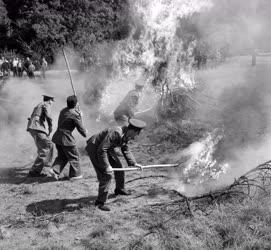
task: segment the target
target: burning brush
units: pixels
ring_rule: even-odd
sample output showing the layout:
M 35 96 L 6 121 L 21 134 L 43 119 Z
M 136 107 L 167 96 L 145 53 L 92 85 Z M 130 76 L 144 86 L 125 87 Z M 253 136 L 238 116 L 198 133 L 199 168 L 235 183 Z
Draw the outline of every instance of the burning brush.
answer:
M 150 165 L 142 166 L 142 169 L 137 167 L 125 168 L 114 168 L 113 171 L 132 171 L 148 169 L 153 168 L 172 168 L 177 171 L 181 170 L 182 172 L 181 176 L 185 178 L 187 183 L 202 183 L 206 181 L 218 179 L 221 175 L 226 173 L 230 165 L 226 163 L 219 163 L 214 157 L 217 147 L 218 143 L 222 140 L 223 136 L 221 132 L 217 129 L 208 134 L 202 141 L 192 143 L 188 148 L 178 153 L 172 154 L 163 160 L 170 160 L 176 163 L 172 164 L 162 164 Z
M 211 179 L 219 179 L 220 175 L 226 173 L 227 169 L 229 168 L 229 164 L 225 163 L 219 163 L 215 158 L 214 160 L 214 155 L 216 151 L 218 143 L 222 140 L 223 136 L 219 130 L 215 130 L 212 132 L 207 134 L 206 138 L 200 141 L 201 142 L 196 142 L 190 145 L 189 148 L 184 151 L 183 154 L 191 156 L 189 160 L 186 162 L 186 166 L 183 171 L 184 176 L 186 176 L 188 182 L 192 182 L 196 181 L 201 183 Z
M 186 183 L 203 183 L 207 181 L 214 180 L 218 179 L 221 175 L 226 173 L 229 168 L 229 163 L 222 163 L 218 162 L 215 158 L 215 154 L 217 150 L 219 143 L 221 143 L 223 138 L 223 131 L 216 129 L 211 132 L 207 133 L 206 137 L 199 141 L 193 143 L 187 148 L 173 154 L 168 155 L 164 158 L 162 162 L 168 162 L 169 160 L 175 163 L 177 163 L 180 168 L 177 168 L 180 177 L 185 180 Z

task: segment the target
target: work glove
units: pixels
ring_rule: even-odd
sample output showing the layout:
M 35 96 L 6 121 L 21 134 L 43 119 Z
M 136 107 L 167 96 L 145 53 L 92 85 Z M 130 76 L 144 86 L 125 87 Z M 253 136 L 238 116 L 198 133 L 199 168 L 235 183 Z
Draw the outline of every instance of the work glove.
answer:
M 143 170 L 143 166 L 140 164 L 136 163 L 135 166 L 136 167 L 137 167 L 142 171 Z
M 108 166 L 105 171 L 106 173 L 110 174 L 114 171 L 113 170 L 112 166 Z

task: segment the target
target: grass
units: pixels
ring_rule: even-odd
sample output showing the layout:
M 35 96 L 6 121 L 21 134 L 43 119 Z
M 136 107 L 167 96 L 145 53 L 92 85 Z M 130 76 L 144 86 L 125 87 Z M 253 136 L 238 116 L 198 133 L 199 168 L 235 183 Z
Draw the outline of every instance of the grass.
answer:
M 113 249 L 130 250 L 154 250 L 182 249 L 186 250 L 195 249 L 217 250 L 222 249 L 243 249 L 250 250 L 270 249 L 271 235 L 271 214 L 269 196 L 266 195 L 252 200 L 234 201 L 225 200 L 220 204 L 215 204 L 212 208 L 211 213 L 207 215 L 198 211 L 193 213 L 193 217 L 186 213 L 182 204 L 176 204 L 168 206 L 139 206 L 136 202 L 124 203 L 120 206 L 114 205 L 116 203 L 111 203 L 111 207 L 116 207 L 119 212 L 118 214 L 106 214 L 102 213 L 98 210 L 91 210 L 87 208 L 72 212 L 59 214 L 52 216 L 47 215 L 46 220 L 42 223 L 27 224 L 27 228 L 33 227 L 36 232 L 33 236 L 32 247 L 36 239 L 35 249 L 44 250 L 88 249 L 105 250 Z M 56 240 L 64 234 L 70 236 L 70 240 L 69 244 L 66 240 Z M 168 200 L 168 202 L 178 198 L 172 196 Z M 137 206 L 131 209 L 132 203 Z M 22 228 L 16 228 L 16 230 L 26 230 Z M 36 218 L 38 221 L 41 217 Z M 13 230 L 12 226 L 9 230 Z
M 44 247 L 38 248 L 38 250 L 68 250 L 68 248 L 61 246 L 48 246 Z
M 147 210 L 142 222 L 142 227 L 149 230 L 149 233 L 146 233 L 145 236 L 131 242 L 126 249 L 135 249 L 139 250 L 152 249 L 196 249 L 208 249 L 212 250 L 223 249 L 271 249 L 270 245 L 271 239 L 271 212 L 269 206 L 269 197 L 265 197 L 265 199 L 248 201 L 224 204 L 213 207 L 211 215 L 205 216 L 199 213 L 195 214 L 193 218 L 185 216 L 181 213 L 166 210 L 163 208 L 155 213 L 151 213 L 147 217 Z M 177 215 L 167 222 L 167 218 L 174 213 Z
M 127 184 L 128 189 L 132 188 L 135 192 L 131 197 L 116 197 L 108 200 L 111 212 L 105 213 L 95 208 L 93 203 L 97 193 L 97 185 L 95 172 L 89 165 L 89 159 L 84 158 L 82 168 L 87 177 L 79 182 L 57 182 L 47 183 L 14 185 L 10 183 L 0 186 L 1 199 L 0 210 L 6 212 L 1 214 L 0 221 L 13 235 L 12 241 L 7 239 L 0 241 L 0 249 L 30 249 L 35 243 L 35 249 L 46 250 L 64 250 L 69 249 L 78 250 L 87 249 L 156 250 L 198 249 L 202 250 L 237 249 L 255 250 L 259 249 L 270 249 L 271 235 L 271 216 L 269 195 L 243 201 L 226 199 L 221 203 L 208 207 L 208 214 L 200 211 L 193 212 L 193 217 L 188 214 L 186 205 L 175 203 L 180 197 L 166 189 L 164 185 L 164 179 L 151 178 L 134 181 Z M 177 150 L 202 137 L 204 133 L 210 129 L 208 125 L 204 126 L 198 122 L 179 122 L 167 120 L 161 124 L 157 124 L 146 132 L 153 146 L 145 147 L 139 143 L 134 145 L 135 157 L 146 164 L 151 162 L 156 163 L 167 154 L 172 154 Z M 127 173 L 126 181 L 137 178 L 141 176 L 158 174 L 158 172 Z M 76 204 L 78 209 L 67 209 L 66 204 Z M 153 206 L 164 202 L 168 206 Z M 113 193 L 114 185 L 113 183 L 110 192 Z M 91 195 L 93 200 L 85 199 Z M 172 161 L 171 157 L 168 161 Z

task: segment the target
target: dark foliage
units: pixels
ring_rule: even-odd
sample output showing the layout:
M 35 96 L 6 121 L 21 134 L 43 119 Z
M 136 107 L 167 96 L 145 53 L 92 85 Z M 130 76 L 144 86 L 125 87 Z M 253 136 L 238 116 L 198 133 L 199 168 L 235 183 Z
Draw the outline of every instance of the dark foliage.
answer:
M 45 56 L 53 60 L 54 55 L 62 46 L 67 45 L 73 48 L 83 54 L 87 54 L 92 46 L 96 43 L 107 40 L 113 40 L 125 38 L 129 34 L 128 9 L 128 5 L 127 1 L 119 0 L 72 0 L 68 1 L 62 0 L 12 0 L 3 0 L 5 5 L 0 1 L 0 26 L 2 22 L 2 15 L 6 14 L 6 18 L 12 20 L 4 27 L 11 32 L 0 30 L 1 37 L 6 34 L 6 39 L 2 40 L 0 49 L 14 50 L 22 54 L 37 57 Z

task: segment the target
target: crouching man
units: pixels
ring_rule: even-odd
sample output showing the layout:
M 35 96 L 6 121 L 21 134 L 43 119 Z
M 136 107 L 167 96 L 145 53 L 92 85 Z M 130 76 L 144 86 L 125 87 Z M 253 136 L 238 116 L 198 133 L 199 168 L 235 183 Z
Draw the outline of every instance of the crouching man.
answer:
M 119 147 L 121 151 L 127 162 L 128 166 L 135 166 L 141 168 L 141 165 L 136 163 L 135 159 L 130 151 L 128 146 L 128 142 L 135 139 L 135 138 L 146 125 L 143 121 L 135 119 L 129 119 L 129 126 L 118 127 L 118 126 L 106 129 L 97 134 L 93 135 L 87 142 L 86 150 L 89 156 L 97 175 L 98 183 L 99 181 L 98 195 L 95 204 L 100 209 L 106 211 L 110 211 L 110 208 L 105 205 L 107 198 L 113 172 L 113 168 L 122 168 L 122 164 L 117 155 L 114 149 Z M 124 188 L 125 178 L 124 171 L 119 171 L 114 173 L 115 177 L 116 186 L 115 191 L 115 195 L 130 195 Z
M 70 180 L 80 179 L 83 177 L 81 171 L 79 160 L 79 154 L 77 146 L 74 138 L 71 132 L 76 128 L 83 137 L 86 137 L 87 130 L 83 127 L 81 113 L 77 108 L 78 107 L 77 96 L 69 96 L 67 99 L 67 107 L 63 109 L 60 113 L 58 121 L 58 127 L 51 140 L 55 143 L 58 154 L 53 164 L 50 174 L 57 180 L 62 171 L 67 163 L 70 163 L 69 176 Z

